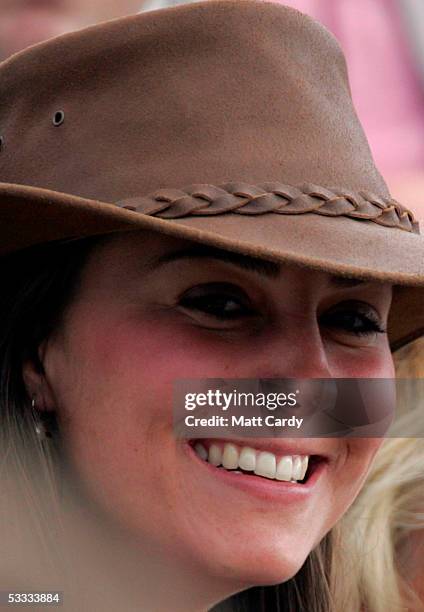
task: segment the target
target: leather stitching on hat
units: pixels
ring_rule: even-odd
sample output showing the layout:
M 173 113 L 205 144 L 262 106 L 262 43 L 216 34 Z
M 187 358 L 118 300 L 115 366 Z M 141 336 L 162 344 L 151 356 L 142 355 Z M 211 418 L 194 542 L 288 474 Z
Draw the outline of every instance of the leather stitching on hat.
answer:
M 345 216 L 355 219 L 372 221 L 386 227 L 396 228 L 419 234 L 419 226 L 412 212 L 393 199 L 382 197 L 367 191 L 353 192 L 343 189 L 321 187 L 311 184 L 299 186 L 286 185 L 277 182 L 254 185 L 237 182 L 217 186 L 208 184 L 194 184 L 181 189 L 163 188 L 143 197 L 135 197 L 116 202 L 120 207 L 151 216 L 167 219 L 180 218 L 190 216 L 205 216 L 232 213 L 246 215 L 259 215 L 268 213 L 283 214 L 295 214 L 314 213 L 327 216 Z

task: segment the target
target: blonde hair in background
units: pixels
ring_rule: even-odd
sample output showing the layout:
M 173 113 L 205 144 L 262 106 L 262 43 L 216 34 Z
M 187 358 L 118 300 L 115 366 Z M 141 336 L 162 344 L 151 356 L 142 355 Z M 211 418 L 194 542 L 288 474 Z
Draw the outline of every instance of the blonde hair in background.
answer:
M 411 386 L 400 386 L 403 394 L 398 398 L 403 414 L 392 429 L 391 436 L 409 429 L 418 432 L 415 438 L 389 437 L 378 452 L 364 486 L 351 508 L 339 523 L 340 543 L 334 549 L 335 556 L 333 566 L 336 570 L 332 579 L 332 590 L 339 610 L 347 612 L 424 612 L 424 594 L 422 583 L 424 579 L 424 464 L 424 405 L 423 386 L 413 379 L 424 378 L 424 339 L 419 339 L 394 354 L 397 378 L 411 378 Z M 417 572 L 421 571 L 421 582 L 419 575 L 414 575 L 413 552 L 417 556 L 421 539 L 423 552 Z

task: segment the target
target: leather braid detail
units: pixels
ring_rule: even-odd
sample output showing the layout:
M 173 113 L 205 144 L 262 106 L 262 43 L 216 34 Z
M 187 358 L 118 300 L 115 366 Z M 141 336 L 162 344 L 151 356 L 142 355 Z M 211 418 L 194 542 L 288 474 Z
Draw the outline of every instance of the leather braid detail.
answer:
M 170 219 L 191 216 L 205 216 L 232 213 L 246 215 L 260 215 L 268 213 L 283 214 L 296 214 L 313 213 L 328 216 L 345 216 L 354 219 L 369 220 L 386 227 L 397 228 L 419 234 L 419 226 L 412 212 L 393 199 L 381 197 L 367 191 L 353 192 L 343 189 L 321 187 L 311 184 L 305 184 L 301 186 L 291 186 L 276 182 L 253 185 L 240 182 L 235 182 L 217 186 L 208 184 L 194 184 L 181 189 L 164 188 L 144 197 L 136 197 L 116 202 L 120 207 L 164 219 Z

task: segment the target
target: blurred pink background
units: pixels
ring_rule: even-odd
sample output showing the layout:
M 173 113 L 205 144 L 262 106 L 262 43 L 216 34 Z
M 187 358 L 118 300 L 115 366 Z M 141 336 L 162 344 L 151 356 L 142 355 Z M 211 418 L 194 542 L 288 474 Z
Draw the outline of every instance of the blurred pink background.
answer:
M 414 211 L 424 224 L 424 0 L 287 0 L 281 3 L 290 6 L 310 15 L 330 29 L 339 41 L 346 56 L 354 103 L 368 138 L 377 165 L 387 182 L 394 197 Z

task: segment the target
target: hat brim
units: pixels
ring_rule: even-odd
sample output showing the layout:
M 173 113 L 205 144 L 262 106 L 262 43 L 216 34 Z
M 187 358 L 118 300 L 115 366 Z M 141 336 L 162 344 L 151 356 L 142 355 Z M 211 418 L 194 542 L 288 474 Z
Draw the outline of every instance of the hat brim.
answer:
M 169 219 L 163 219 L 122 208 L 116 205 L 38 188 L 2 183 L 0 187 L 1 255 L 50 241 L 80 238 L 114 232 L 147 229 L 241 253 L 278 262 L 299 265 L 333 274 L 388 283 L 395 285 L 388 330 L 391 348 L 395 350 L 424 333 L 424 272 L 423 237 L 412 232 L 382 226 L 367 220 L 350 219 L 305 213 L 293 215 L 262 214 L 259 231 L 256 215 L 241 215 L 231 212 L 214 216 L 191 216 Z

